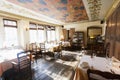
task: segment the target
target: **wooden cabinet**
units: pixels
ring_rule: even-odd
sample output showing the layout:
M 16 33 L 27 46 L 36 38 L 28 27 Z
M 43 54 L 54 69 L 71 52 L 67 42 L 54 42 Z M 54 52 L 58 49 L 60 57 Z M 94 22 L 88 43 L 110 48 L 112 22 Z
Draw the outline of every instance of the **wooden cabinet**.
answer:
M 72 43 L 73 48 L 76 49 L 80 50 L 83 45 L 84 47 L 84 32 L 76 31 L 73 36 Z

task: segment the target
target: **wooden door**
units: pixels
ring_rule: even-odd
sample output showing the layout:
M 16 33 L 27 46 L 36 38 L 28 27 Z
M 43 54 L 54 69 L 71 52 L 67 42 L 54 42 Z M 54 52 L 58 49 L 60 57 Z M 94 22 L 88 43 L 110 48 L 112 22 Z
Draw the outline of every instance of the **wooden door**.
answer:
M 75 32 L 75 28 L 70 28 L 69 35 L 70 38 L 73 39 L 73 36 Z

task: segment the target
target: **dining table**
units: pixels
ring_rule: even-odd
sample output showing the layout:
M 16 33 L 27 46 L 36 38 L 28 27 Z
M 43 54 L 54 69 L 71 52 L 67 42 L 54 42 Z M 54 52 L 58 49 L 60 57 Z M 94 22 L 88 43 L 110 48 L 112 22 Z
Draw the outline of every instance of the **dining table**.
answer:
M 0 49 L 0 76 L 2 76 L 3 72 L 4 72 L 9 69 L 12 68 L 12 62 L 16 62 L 17 63 L 18 62 L 17 57 L 17 53 L 21 52 L 24 50 L 22 49 L 13 49 L 9 48 L 11 49 Z
M 117 58 L 112 57 L 114 58 L 99 57 L 94 56 L 92 57 L 89 55 L 81 55 L 80 58 L 81 56 L 80 61 L 75 71 L 74 80 L 88 80 L 87 70 L 90 69 L 98 70 L 102 71 L 109 72 L 116 74 L 119 74 L 120 76 L 120 62 L 118 59 L 117 62 L 113 60 Z
M 70 47 L 71 45 L 69 41 L 63 41 L 62 44 L 63 47 Z
M 45 49 L 51 52 L 57 51 L 56 50 L 59 48 L 59 44 L 53 44 L 47 43 L 49 44 L 45 44 Z

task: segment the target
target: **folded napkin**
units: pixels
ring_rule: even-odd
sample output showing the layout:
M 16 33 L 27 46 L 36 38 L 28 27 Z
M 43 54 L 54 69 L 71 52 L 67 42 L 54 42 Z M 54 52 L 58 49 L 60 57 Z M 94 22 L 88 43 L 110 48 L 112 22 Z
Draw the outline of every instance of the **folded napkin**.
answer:
M 112 62 L 116 62 L 120 63 L 120 62 L 117 58 L 113 57 L 112 58 Z

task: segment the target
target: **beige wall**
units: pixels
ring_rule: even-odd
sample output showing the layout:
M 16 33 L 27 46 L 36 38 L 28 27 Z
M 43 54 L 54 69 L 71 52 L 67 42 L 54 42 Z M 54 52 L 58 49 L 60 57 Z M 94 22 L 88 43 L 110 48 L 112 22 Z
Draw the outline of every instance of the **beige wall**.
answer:
M 102 29 L 102 36 L 106 35 L 105 34 L 105 22 L 104 24 L 100 24 L 100 21 L 95 21 L 91 22 L 86 22 L 72 23 L 66 24 L 65 23 L 64 28 L 69 30 L 71 28 L 75 28 L 75 31 L 84 31 L 85 35 L 85 46 L 87 42 L 87 27 L 94 26 L 98 27 L 96 26 L 100 27 L 101 25 Z
M 5 37 L 4 39 L 5 36 L 3 23 L 3 17 L 0 17 L 0 48 L 4 47 L 5 45 L 4 46 Z
M 24 47 L 27 46 L 25 45 L 29 43 L 29 31 L 26 31 L 26 28 L 29 27 L 29 20 L 21 19 L 23 20 L 19 20 L 17 21 L 18 25 L 18 41 L 20 46 Z

